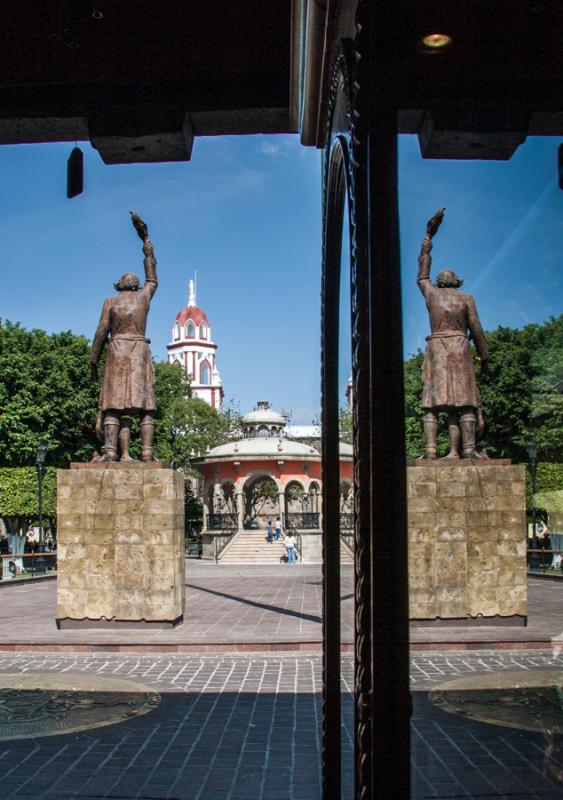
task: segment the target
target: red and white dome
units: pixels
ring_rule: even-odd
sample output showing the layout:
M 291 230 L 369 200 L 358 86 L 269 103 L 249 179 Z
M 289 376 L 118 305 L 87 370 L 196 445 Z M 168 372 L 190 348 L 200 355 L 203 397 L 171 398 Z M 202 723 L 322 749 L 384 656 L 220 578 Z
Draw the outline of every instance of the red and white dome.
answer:
M 188 305 L 177 314 L 176 320 L 182 327 L 188 320 L 192 320 L 197 327 L 203 320 L 209 327 L 209 322 L 206 314 L 199 306 L 195 305 L 192 306 Z

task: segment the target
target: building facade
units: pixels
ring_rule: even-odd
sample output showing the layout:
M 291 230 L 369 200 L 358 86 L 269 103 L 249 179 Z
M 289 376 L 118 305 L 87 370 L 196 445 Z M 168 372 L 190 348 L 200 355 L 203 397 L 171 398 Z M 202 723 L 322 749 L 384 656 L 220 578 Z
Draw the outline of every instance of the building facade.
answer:
M 322 486 L 321 455 L 317 448 L 288 437 L 286 419 L 281 414 L 271 409 L 267 401 L 259 401 L 255 409 L 241 419 L 241 439 L 213 448 L 196 464 L 203 477 L 204 524 L 203 535 L 212 542 L 213 535 L 221 536 L 225 543 L 228 536 L 243 536 L 245 531 L 266 528 L 267 521 L 279 517 L 284 530 L 291 530 L 299 534 L 303 540 L 303 560 L 317 560 L 320 555 L 320 535 L 322 527 Z M 350 445 L 340 441 L 340 515 L 342 535 L 352 537 L 353 474 L 353 451 Z M 256 486 L 266 480 L 271 489 L 256 502 Z

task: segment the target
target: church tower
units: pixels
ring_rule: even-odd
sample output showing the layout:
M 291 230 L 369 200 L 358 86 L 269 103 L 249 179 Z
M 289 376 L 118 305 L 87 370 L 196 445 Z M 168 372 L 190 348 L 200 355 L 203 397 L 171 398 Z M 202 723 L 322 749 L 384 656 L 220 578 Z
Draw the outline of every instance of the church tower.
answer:
M 180 363 L 191 380 L 192 396 L 204 400 L 219 412 L 222 411 L 224 393 L 216 363 L 216 355 L 217 345 L 212 341 L 211 328 L 206 314 L 196 303 L 196 294 L 193 280 L 189 280 L 189 296 L 187 306 L 179 312 L 172 328 L 172 341 L 167 346 L 169 363 Z

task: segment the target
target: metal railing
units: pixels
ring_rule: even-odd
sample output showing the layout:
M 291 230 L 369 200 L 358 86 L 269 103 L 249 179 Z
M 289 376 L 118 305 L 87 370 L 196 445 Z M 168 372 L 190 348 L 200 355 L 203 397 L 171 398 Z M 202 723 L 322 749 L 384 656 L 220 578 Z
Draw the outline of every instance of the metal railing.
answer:
M 214 552 L 215 562 L 221 553 L 227 545 L 232 539 L 236 532 L 234 529 L 231 533 L 225 533 L 221 535 L 214 536 L 213 542 Z
M 57 552 L 41 552 L 39 553 L 5 554 L 0 555 L 1 570 L 0 568 L 0 580 L 15 580 L 23 578 L 44 576 L 50 572 L 56 571 L 57 567 Z
M 355 515 L 352 513 L 340 513 L 340 531 L 349 530 L 354 530 L 354 519 Z
M 288 513 L 285 516 L 287 530 L 318 530 L 320 526 L 320 514 L 317 512 L 300 512 L 298 513 Z
M 529 574 L 543 574 L 548 573 L 554 575 L 560 575 L 563 579 L 563 549 L 528 548 L 526 556 L 527 562 L 527 569 Z M 561 559 L 556 558 L 562 555 Z
M 225 530 L 238 529 L 238 516 L 236 512 L 230 512 L 232 513 L 212 514 L 207 514 L 207 530 L 215 531 L 216 530 Z

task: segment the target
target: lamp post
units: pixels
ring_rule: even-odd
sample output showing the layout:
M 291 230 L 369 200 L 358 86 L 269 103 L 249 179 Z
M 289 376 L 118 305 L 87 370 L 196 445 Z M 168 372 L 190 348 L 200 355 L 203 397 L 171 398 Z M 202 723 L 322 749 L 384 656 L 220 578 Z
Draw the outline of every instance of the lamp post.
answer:
M 44 443 L 40 443 L 36 452 L 36 463 L 38 474 L 38 503 L 39 525 L 39 544 L 41 548 L 43 544 L 43 507 L 42 488 L 44 476 L 45 465 L 45 461 L 47 449 Z
M 535 503 L 536 483 L 537 461 L 537 444 L 532 439 L 526 446 L 527 453 L 529 458 L 531 470 L 532 492 L 532 509 L 531 507 L 532 515 L 533 539 L 536 539 L 536 510 Z

